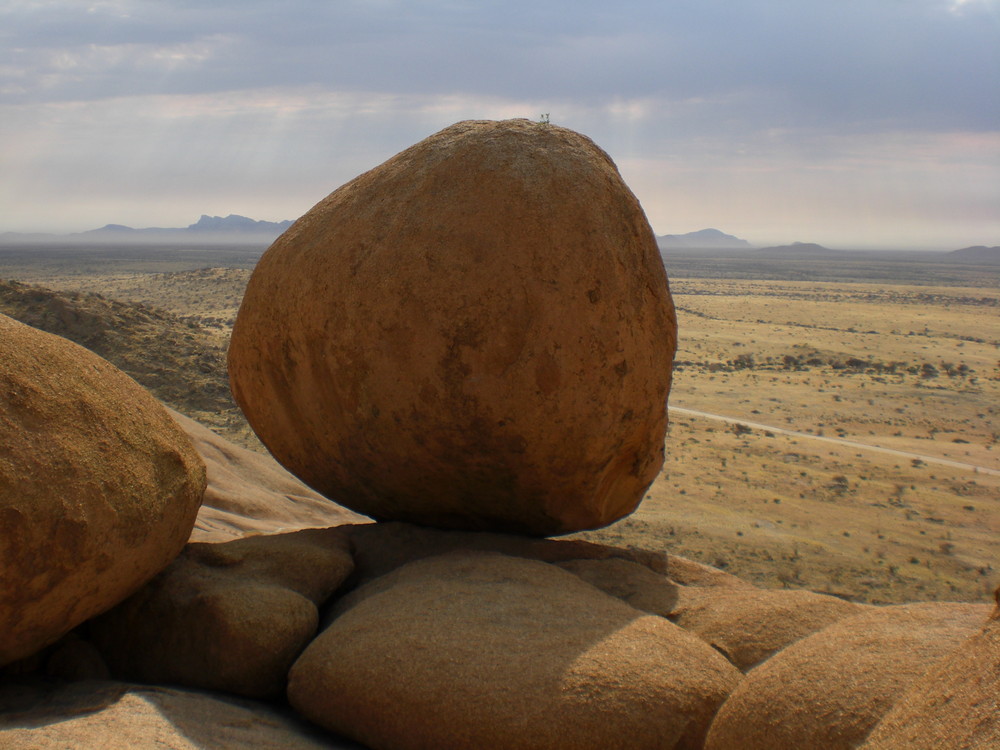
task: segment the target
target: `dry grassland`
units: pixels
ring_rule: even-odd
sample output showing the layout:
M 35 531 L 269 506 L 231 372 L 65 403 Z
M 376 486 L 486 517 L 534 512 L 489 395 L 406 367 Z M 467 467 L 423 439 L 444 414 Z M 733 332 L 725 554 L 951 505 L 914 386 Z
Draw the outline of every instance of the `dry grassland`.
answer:
M 636 515 L 607 529 L 587 534 L 589 538 L 667 549 L 687 554 L 767 585 L 801 586 L 870 601 L 942 599 L 985 601 L 1000 581 L 997 556 L 1000 546 L 1000 290 L 995 288 L 701 279 L 684 279 L 673 282 L 681 336 L 670 406 L 733 418 L 727 423 L 677 411 L 672 414 L 665 468 Z M 933 458 L 987 468 L 994 473 L 933 462 Z M 885 447 L 925 458 L 877 452 L 862 445 Z M 801 433 L 741 426 L 740 421 Z
M 985 601 L 1000 582 L 1000 289 L 990 279 L 975 287 L 975 276 L 963 271 L 961 285 L 780 281 L 683 277 L 672 281 L 680 328 L 666 465 L 636 514 L 608 528 L 580 535 L 584 538 L 672 551 L 714 564 L 764 585 L 806 587 L 864 601 L 959 600 Z M 57 289 L 90 291 L 171 311 L 209 338 L 225 344 L 251 265 L 152 272 L 143 268 L 20 264 L 0 270 L 0 275 Z M 226 437 L 238 437 L 246 425 L 226 425 Z M 876 451 L 866 445 L 896 450 L 902 455 Z M 725 422 L 691 412 L 725 416 Z

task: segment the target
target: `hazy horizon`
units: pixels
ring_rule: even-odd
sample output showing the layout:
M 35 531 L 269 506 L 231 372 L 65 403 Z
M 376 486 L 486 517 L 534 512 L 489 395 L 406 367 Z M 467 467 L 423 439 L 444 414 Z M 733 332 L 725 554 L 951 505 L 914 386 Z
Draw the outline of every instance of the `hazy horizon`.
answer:
M 712 226 L 761 246 L 803 241 L 835 248 L 947 249 L 1000 243 L 1000 102 L 995 76 L 1000 67 L 1000 0 L 921 0 L 831 4 L 817 0 L 739 0 L 665 4 L 649 0 L 628 0 L 613 7 L 587 0 L 461 4 L 448 0 L 356 0 L 320 5 L 294 0 L 280 6 L 223 2 L 202 7 L 173 1 L 109 0 L 87 4 L 57 0 L 49 3 L 12 3 L 0 9 L 0 231 L 68 233 L 115 223 L 136 227 L 184 227 L 201 215 L 237 214 L 268 221 L 295 219 L 340 185 L 455 120 L 549 116 L 552 123 L 581 131 L 610 153 L 646 211 L 657 234 L 683 234 Z

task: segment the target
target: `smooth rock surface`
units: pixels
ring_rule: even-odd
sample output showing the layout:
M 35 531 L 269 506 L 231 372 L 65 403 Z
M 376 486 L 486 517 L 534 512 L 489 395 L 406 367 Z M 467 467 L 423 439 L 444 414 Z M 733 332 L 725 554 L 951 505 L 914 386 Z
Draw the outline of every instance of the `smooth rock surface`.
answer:
M 744 586 L 679 585 L 643 566 L 621 559 L 610 558 L 603 560 L 571 560 L 558 565 L 609 594 L 618 597 L 635 608 L 665 617 L 686 630 L 696 634 L 725 655 L 735 666 L 745 671 L 791 644 L 843 618 L 863 612 L 866 607 L 830 596 L 803 590 L 770 590 Z
M 912 685 L 882 719 L 862 746 L 863 750 L 922 750 L 929 747 L 938 750 L 960 750 L 1000 748 L 1000 607 L 980 631 L 959 645 L 956 650 L 937 662 L 923 677 Z
M 129 599 L 90 623 L 90 635 L 116 677 L 142 682 L 165 683 L 219 690 L 255 698 L 283 694 L 289 667 L 318 630 L 318 608 L 349 575 L 353 567 L 347 539 L 337 528 L 304 530 L 283 534 L 254 536 L 223 543 L 191 543 L 167 569 Z
M 80 623 L 121 601 L 162 569 L 179 553 L 190 534 L 205 487 L 205 467 L 190 442 L 163 408 L 149 393 L 112 365 L 78 345 L 0 316 L 0 576 L 0 665 L 20 659 L 53 642 Z
M 413 562 L 350 593 L 336 604 L 333 623 L 311 643 L 290 672 L 288 697 L 293 707 L 312 721 L 379 749 L 447 748 L 454 750 L 490 748 L 555 750 L 697 748 L 718 706 L 742 675 L 709 645 L 661 618 L 643 614 L 550 564 L 489 553 L 455 553 Z
M 435 134 L 333 192 L 287 230 L 261 258 L 248 285 L 230 342 L 229 369 L 233 393 L 255 431 L 279 462 L 320 493 L 368 516 L 445 527 L 550 535 L 606 525 L 633 511 L 662 465 L 668 396 L 677 325 L 662 261 L 649 222 L 608 156 L 584 136 L 563 128 L 521 120 L 460 122 Z
M 364 750 L 355 743 L 330 736 L 292 716 L 262 704 L 208 693 L 103 681 L 69 683 L 57 688 L 0 685 L 0 747 L 9 750 L 233 750 L 240 748 L 259 750 Z
M 370 520 L 330 501 L 307 487 L 284 469 L 272 458 L 231 443 L 199 423 L 173 410 L 167 410 L 188 436 L 206 465 L 207 485 L 191 536 L 193 542 L 221 542 L 259 533 L 272 534 L 303 528 L 323 528 L 346 524 L 366 523 Z
M 976 632 L 990 612 L 988 605 L 936 603 L 882 606 L 838 622 L 784 649 L 750 672 L 723 705 L 713 723 L 706 742 L 706 750 L 799 750 L 806 748 L 837 750 L 857 747 L 905 690 L 966 638 Z

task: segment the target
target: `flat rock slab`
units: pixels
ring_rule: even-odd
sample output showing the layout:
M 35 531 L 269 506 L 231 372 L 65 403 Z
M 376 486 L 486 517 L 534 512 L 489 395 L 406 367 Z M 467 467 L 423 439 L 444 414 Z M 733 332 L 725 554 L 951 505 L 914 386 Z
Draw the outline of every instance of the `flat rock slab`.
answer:
M 0 746 L 7 750 L 107 750 L 156 748 L 160 750 L 224 750 L 242 748 L 257 750 L 365 750 L 360 745 L 322 732 L 293 716 L 262 704 L 216 694 L 104 681 L 86 681 L 67 684 L 61 687 L 13 685 L 0 685 Z
M 188 437 L 206 465 L 208 483 L 189 539 L 194 542 L 221 542 L 256 534 L 274 534 L 304 528 L 324 528 L 350 523 L 364 523 L 370 520 L 319 495 L 289 473 L 270 456 L 246 449 L 226 440 L 208 428 L 172 409 L 167 410 Z

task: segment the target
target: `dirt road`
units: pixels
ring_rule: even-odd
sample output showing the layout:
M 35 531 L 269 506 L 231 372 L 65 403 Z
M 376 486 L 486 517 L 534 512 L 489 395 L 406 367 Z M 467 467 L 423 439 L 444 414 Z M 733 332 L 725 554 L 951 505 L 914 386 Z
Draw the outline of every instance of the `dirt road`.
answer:
M 691 416 L 732 424 L 741 424 L 753 429 L 767 431 L 773 433 L 837 444 L 855 449 L 873 451 L 913 460 L 918 459 L 926 463 L 942 465 L 987 474 L 1000 476 L 1000 470 L 928 455 L 919 454 L 840 438 L 822 436 L 749 421 L 742 419 L 709 413 L 671 405 L 668 410 L 673 414 Z

